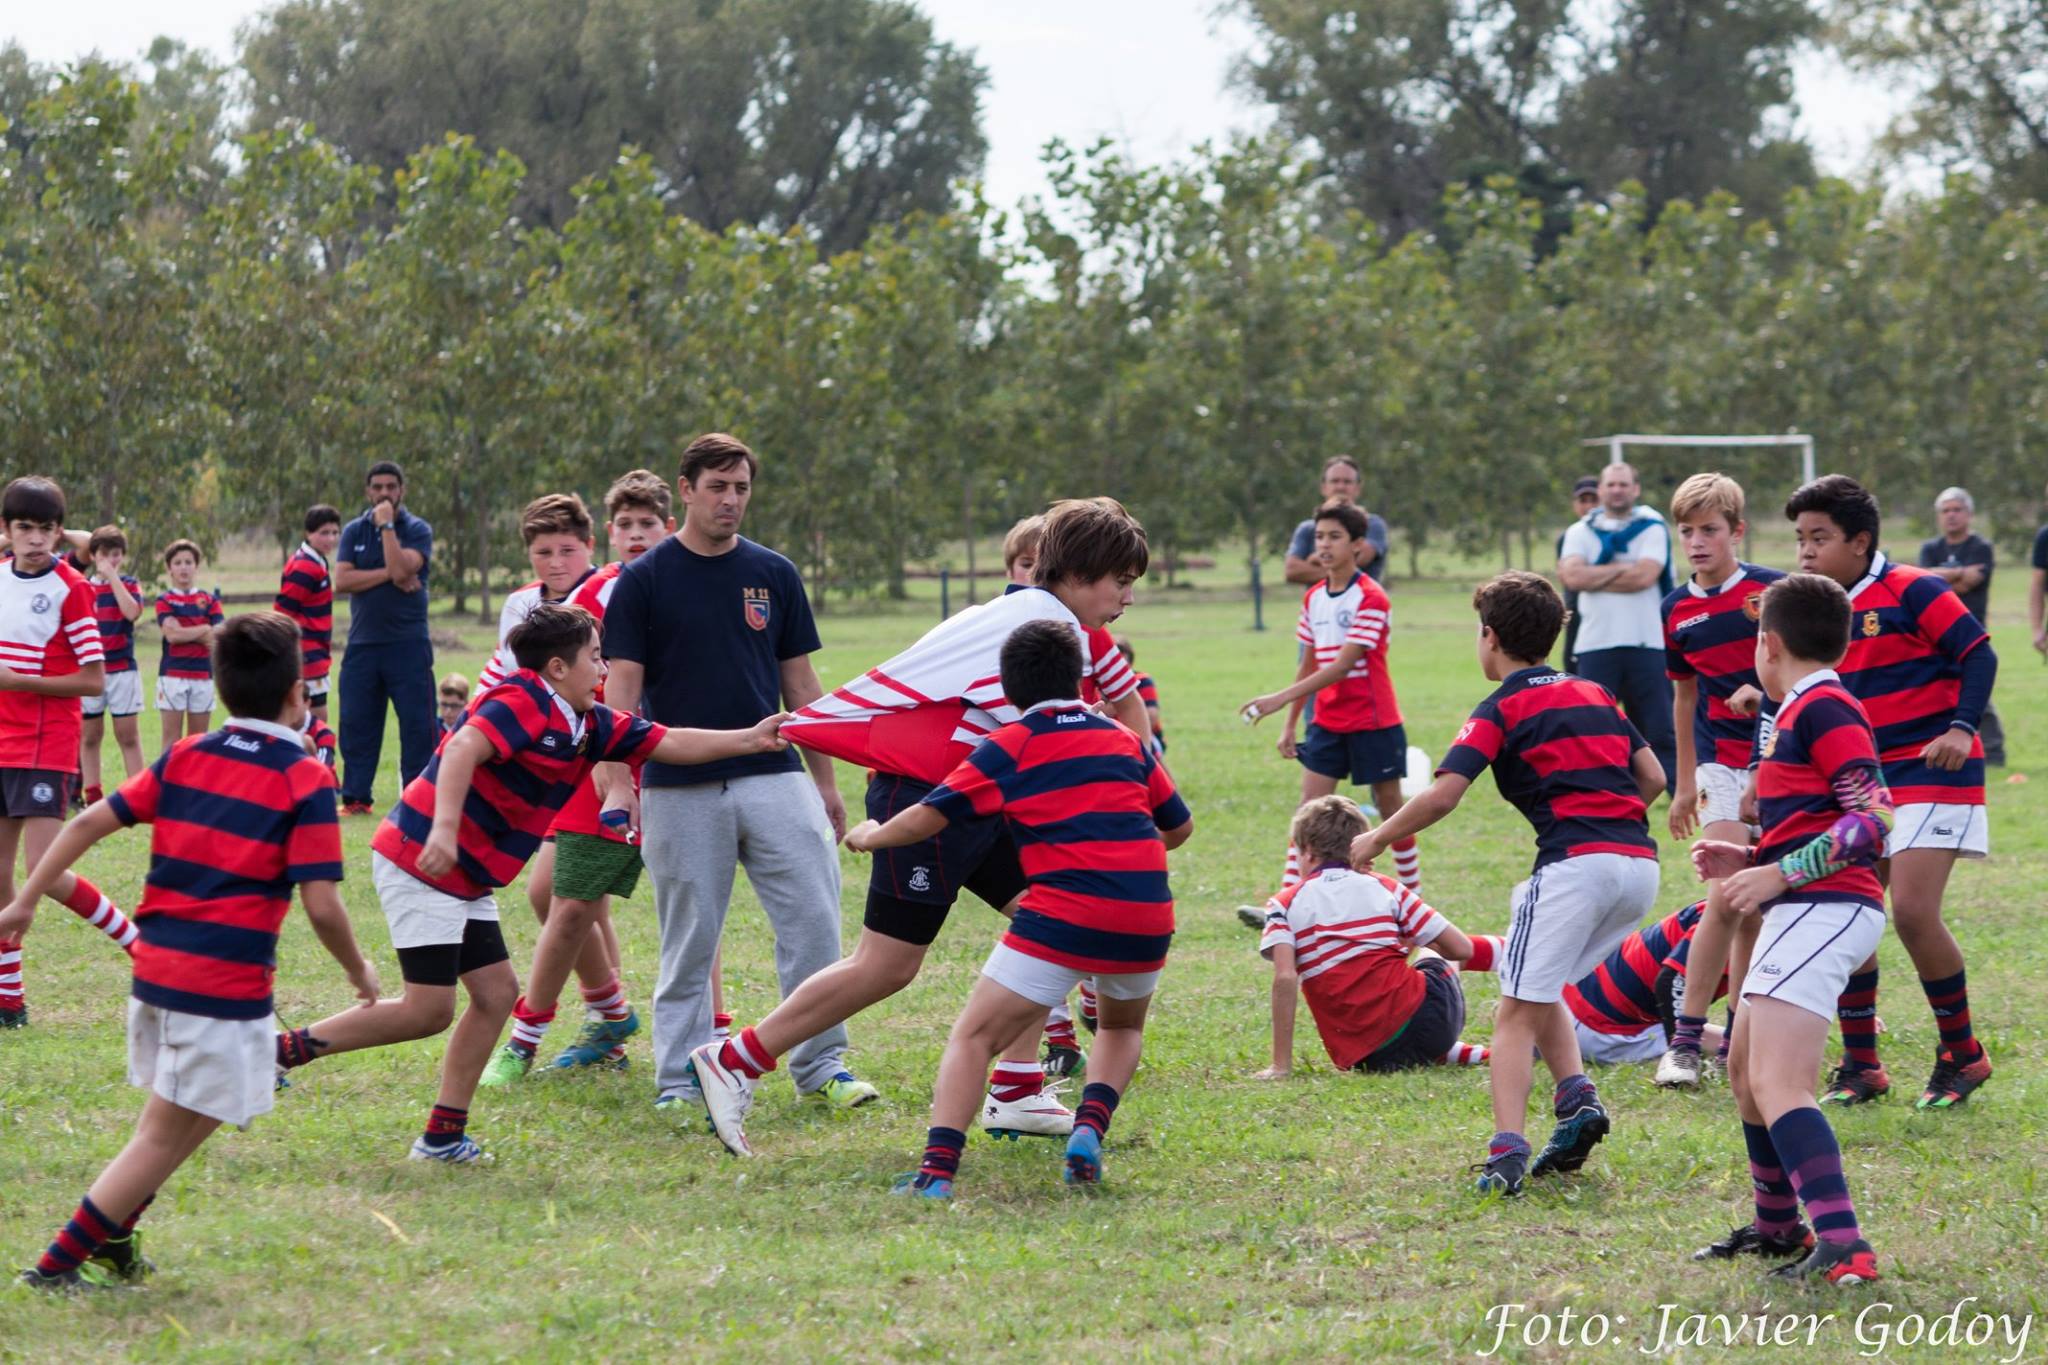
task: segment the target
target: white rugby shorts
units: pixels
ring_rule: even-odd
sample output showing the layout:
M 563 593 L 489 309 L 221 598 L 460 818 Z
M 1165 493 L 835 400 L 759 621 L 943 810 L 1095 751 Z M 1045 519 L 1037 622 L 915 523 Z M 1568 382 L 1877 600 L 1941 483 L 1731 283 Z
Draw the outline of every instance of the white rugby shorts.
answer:
M 1716 763 L 1698 765 L 1695 774 L 1696 787 L 1699 795 L 1698 818 L 1701 825 L 1717 822 L 1743 823 L 1740 808 L 1742 796 L 1748 781 L 1748 771 Z
M 130 1084 L 147 1089 L 174 1105 L 244 1129 L 254 1118 L 272 1111 L 275 1082 L 275 1031 L 270 1017 L 252 1020 L 221 1019 L 162 1008 L 131 998 L 128 1010 L 128 1077 Z
M 996 984 L 1049 1009 L 1062 1002 L 1077 985 L 1092 978 L 1099 997 L 1124 1000 L 1143 999 L 1155 993 L 1161 972 L 1106 975 L 1068 967 L 1027 954 L 998 941 L 981 972 Z
M 393 949 L 406 949 L 463 943 L 469 919 L 496 921 L 501 917 L 492 895 L 465 901 L 431 886 L 397 866 L 383 854 L 372 851 L 372 880 L 389 926 Z
M 1986 806 L 1955 803 L 1916 803 L 1897 807 L 1894 812 L 1893 828 L 1887 840 L 1886 857 L 1917 849 L 1951 850 L 1959 857 L 1978 859 L 1988 856 L 1988 816 Z
M 1598 1032 L 1576 1018 L 1573 1022 L 1583 1060 L 1608 1064 L 1624 1064 L 1660 1060 L 1667 1045 L 1661 1024 L 1652 1024 L 1633 1034 L 1610 1034 Z
M 212 678 L 186 678 L 165 676 L 158 679 L 156 689 L 157 710 L 198 714 L 210 713 L 215 707 L 215 688 Z
M 142 710 L 142 692 L 140 672 L 131 669 L 105 675 L 103 690 L 99 696 L 88 695 L 81 698 L 82 715 L 89 718 L 110 714 L 118 719 L 136 715 Z
M 1660 869 L 1656 859 L 1600 852 L 1567 858 L 1539 868 L 1511 894 L 1511 923 L 1498 973 L 1502 996 L 1538 1003 L 1558 1001 L 1566 984 L 1575 981 L 1607 957 L 1637 927 L 1656 904 Z
M 1745 1000 L 1764 998 L 1783 1001 L 1830 1020 L 1836 1018 L 1837 1001 L 1853 972 L 1873 954 L 1886 922 L 1882 911 L 1860 902 L 1839 900 L 1781 902 L 1765 912 L 1741 992 Z

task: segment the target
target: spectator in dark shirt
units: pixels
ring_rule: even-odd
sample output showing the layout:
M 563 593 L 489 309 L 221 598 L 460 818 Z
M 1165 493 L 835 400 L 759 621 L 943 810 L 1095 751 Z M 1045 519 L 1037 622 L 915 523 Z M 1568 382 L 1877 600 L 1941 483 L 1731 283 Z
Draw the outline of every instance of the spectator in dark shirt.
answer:
M 343 759 L 342 792 L 346 814 L 371 814 L 374 782 L 381 759 L 387 702 L 396 712 L 400 734 L 400 788 L 423 771 L 435 747 L 436 721 L 433 653 L 428 631 L 428 580 L 433 546 L 431 525 L 404 509 L 405 479 L 399 465 L 385 460 L 370 467 L 365 481 L 370 507 L 343 529 L 331 577 L 334 592 L 350 596 L 350 624 L 339 676 L 339 739 Z
M 1952 486 L 1940 492 L 1934 504 L 1942 534 L 1921 543 L 1918 563 L 1944 579 L 1979 623 L 1988 627 L 1988 593 L 1996 556 L 1991 542 L 1971 531 L 1974 501 L 1967 489 Z M 2003 767 L 2005 760 L 2002 724 L 1994 708 L 1987 703 L 1980 728 L 1987 763 Z

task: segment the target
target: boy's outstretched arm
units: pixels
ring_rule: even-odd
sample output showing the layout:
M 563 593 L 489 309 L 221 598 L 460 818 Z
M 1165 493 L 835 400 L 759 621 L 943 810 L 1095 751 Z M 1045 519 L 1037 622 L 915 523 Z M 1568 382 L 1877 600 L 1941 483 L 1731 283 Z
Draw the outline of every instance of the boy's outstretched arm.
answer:
M 788 748 L 789 742 L 780 735 L 781 725 L 788 713 L 778 712 L 743 730 L 670 729 L 649 755 L 652 760 L 670 764 L 687 765 L 758 753 L 777 752 Z
M 880 850 L 911 845 L 933 837 L 945 829 L 950 821 L 935 806 L 921 802 L 900 812 L 885 823 L 867 819 L 847 833 L 845 842 L 847 847 L 857 852 L 871 853 Z
M 1456 809 L 1470 785 L 1470 779 L 1454 773 L 1439 774 L 1430 787 L 1371 830 L 1355 839 L 1350 847 L 1353 867 L 1363 870 L 1390 846 L 1414 835 L 1443 819 Z
M 1311 653 L 1304 652 L 1296 681 L 1281 691 L 1252 699 L 1241 710 L 1261 718 L 1337 683 L 1347 677 L 1367 651 L 1363 644 L 1346 643 L 1332 661 L 1319 669 L 1313 667 Z
M 13 903 L 0 909 L 0 940 L 18 940 L 32 923 L 36 904 L 90 847 L 122 828 L 122 822 L 106 800 L 97 801 L 82 814 L 64 825 L 51 845 L 18 889 Z
M 1272 1036 L 1271 1065 L 1255 1075 L 1260 1079 L 1278 1079 L 1291 1073 L 1294 1047 L 1294 1035 L 1299 993 L 1299 980 L 1294 945 L 1284 942 L 1275 945 L 1271 952 L 1273 972 L 1270 1001 Z
M 344 971 L 357 995 L 366 1004 L 376 1004 L 380 993 L 380 982 L 375 969 L 361 953 L 335 882 L 322 880 L 301 883 L 300 895 L 306 914 L 322 944 Z

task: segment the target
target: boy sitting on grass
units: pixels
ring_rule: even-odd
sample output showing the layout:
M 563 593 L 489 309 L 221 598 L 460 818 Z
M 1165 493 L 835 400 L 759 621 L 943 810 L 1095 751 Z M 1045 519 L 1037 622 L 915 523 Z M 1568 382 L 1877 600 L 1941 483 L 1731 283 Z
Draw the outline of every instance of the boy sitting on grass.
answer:
M 1193 821 L 1167 773 L 1133 732 L 1092 712 L 1080 699 L 1083 660 L 1074 630 L 1064 622 L 1041 620 L 1022 623 L 1004 640 L 999 657 L 1003 695 L 1021 717 L 990 734 L 948 778 L 885 824 L 866 820 L 847 835 L 847 846 L 864 853 L 935 839 L 953 820 L 1005 816 L 1028 884 L 1007 930 L 985 964 L 941 1059 L 923 1162 L 918 1171 L 898 1182 L 896 1192 L 950 1199 L 968 1126 L 982 1094 L 983 1078 L 997 1055 L 1087 977 L 1095 977 L 1099 1014 L 1096 1047 L 1066 1150 L 1066 1182 L 1093 1185 L 1101 1180 L 1101 1142 L 1139 1061 L 1144 1021 L 1175 927 L 1165 854 L 1188 838 Z
M 1348 798 L 1332 794 L 1310 801 L 1297 810 L 1290 833 L 1306 876 L 1271 899 L 1259 951 L 1272 962 L 1272 1064 L 1259 1079 L 1278 1079 L 1292 1070 L 1297 995 L 1305 996 L 1329 1057 L 1337 1069 L 1384 1073 L 1444 1062 L 1480 1062 L 1486 1050 L 1458 1042 L 1467 1011 L 1454 964 L 1472 955 L 1471 940 L 1412 891 L 1378 874 L 1354 872 L 1348 864 L 1352 841 L 1372 827 L 1361 809 Z M 1421 952 L 1415 964 L 1407 960 L 1410 946 Z
M 334 780 L 325 765 L 305 751 L 297 726 L 305 709 L 299 629 L 276 612 L 240 616 L 222 626 L 214 643 L 219 692 L 232 718 L 222 730 L 182 740 L 150 767 L 65 827 L 0 919 L 0 939 L 27 929 L 36 903 L 88 849 L 127 825 L 153 823 L 150 864 L 140 907 L 128 1023 L 130 1084 L 152 1089 L 131 1141 L 96 1180 L 62 1232 L 20 1280 L 38 1290 L 73 1291 L 96 1284 L 80 1275 L 87 1262 L 124 1280 L 138 1280 L 154 1268 L 142 1255 L 135 1226 L 162 1185 L 222 1122 L 242 1127 L 271 1109 L 273 1089 L 272 994 L 277 936 L 295 885 L 316 933 L 365 1003 L 377 1000 L 379 979 L 359 950 L 336 888 L 343 869 Z

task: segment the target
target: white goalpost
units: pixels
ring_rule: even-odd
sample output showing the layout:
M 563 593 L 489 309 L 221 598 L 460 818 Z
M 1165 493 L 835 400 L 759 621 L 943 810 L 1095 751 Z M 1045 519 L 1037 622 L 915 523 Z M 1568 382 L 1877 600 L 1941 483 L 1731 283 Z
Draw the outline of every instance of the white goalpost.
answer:
M 1612 462 L 1625 462 L 1625 450 L 1631 446 L 1648 447 L 1795 447 L 1800 451 L 1802 485 L 1817 478 L 1813 436 L 1797 434 L 1766 435 L 1750 434 L 1687 434 L 1679 435 L 1617 434 L 1585 439 L 1581 445 L 1607 448 Z

